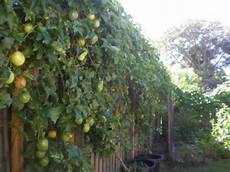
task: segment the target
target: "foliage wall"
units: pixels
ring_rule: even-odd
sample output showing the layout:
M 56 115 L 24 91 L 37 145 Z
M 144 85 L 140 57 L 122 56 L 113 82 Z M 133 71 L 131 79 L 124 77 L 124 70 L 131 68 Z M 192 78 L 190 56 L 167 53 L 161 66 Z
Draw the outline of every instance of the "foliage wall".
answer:
M 159 56 L 156 49 L 142 36 L 138 28 L 116 0 L 45 0 L 3 0 L 0 6 L 0 73 L 1 77 L 0 88 L 0 109 L 11 107 L 25 123 L 26 128 L 22 133 L 25 138 L 25 171 L 90 171 L 86 152 L 94 151 L 101 155 L 107 155 L 114 151 L 117 143 L 124 144 L 129 140 L 129 129 L 132 122 L 141 120 L 147 123 L 156 111 L 160 113 L 166 105 L 167 96 L 170 85 L 170 79 L 163 65 L 159 61 Z M 82 148 L 72 144 L 73 133 L 77 130 L 83 132 L 86 145 Z M 140 126 L 140 135 L 144 127 Z

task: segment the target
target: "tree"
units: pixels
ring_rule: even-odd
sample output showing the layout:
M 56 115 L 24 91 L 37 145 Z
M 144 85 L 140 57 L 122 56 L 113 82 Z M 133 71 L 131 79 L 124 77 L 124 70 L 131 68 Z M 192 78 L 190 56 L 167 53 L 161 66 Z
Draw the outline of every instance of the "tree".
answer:
M 225 79 L 226 74 L 225 69 L 230 63 L 230 34 L 228 30 L 224 26 L 217 22 L 211 22 L 200 20 L 202 21 L 191 21 L 179 27 L 177 27 L 168 32 L 163 40 L 164 47 L 163 51 L 165 57 L 170 57 L 172 64 L 179 63 L 182 68 L 186 68 L 189 67 L 193 68 L 195 73 L 201 78 L 200 84 L 203 89 L 212 88 L 223 82 Z
M 181 69 L 173 69 L 172 72 L 172 81 L 181 89 L 185 91 L 199 91 L 200 89 L 199 85 L 200 79 L 194 72 L 192 68 L 185 68 Z

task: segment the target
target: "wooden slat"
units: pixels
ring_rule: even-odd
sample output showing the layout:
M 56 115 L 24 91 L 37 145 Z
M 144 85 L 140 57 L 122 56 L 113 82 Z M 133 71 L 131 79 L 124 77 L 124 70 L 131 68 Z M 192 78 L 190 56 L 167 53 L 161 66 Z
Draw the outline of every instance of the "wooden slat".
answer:
M 114 164 L 113 155 L 111 155 L 111 171 L 114 172 L 115 171 L 114 168 Z
M 116 157 L 118 155 L 118 151 L 115 155 L 115 169 L 116 167 L 115 172 L 118 172 L 119 165 L 118 161 Z
M 3 166 L 3 161 L 4 163 L 3 158 L 3 115 L 0 110 L 0 171 L 4 171 Z
M 96 155 L 95 156 L 94 162 L 95 166 L 95 172 L 98 172 L 98 159 Z
M 103 172 L 106 172 L 106 158 L 103 158 Z
M 109 157 L 110 167 L 110 172 L 112 172 L 112 156 Z
M 103 169 L 102 164 L 103 159 L 101 157 L 99 160 L 99 172 L 102 172 L 102 167 Z
M 108 159 L 108 172 L 111 172 L 111 156 L 109 156 Z
M 115 154 L 113 154 L 113 172 L 116 172 L 116 163 Z
M 121 149 L 120 145 L 119 147 L 118 156 L 123 160 L 124 160 Z M 121 164 L 119 160 L 117 158 L 117 162 L 118 166 L 117 171 L 120 172 L 121 166 Z
M 109 172 L 109 160 L 107 156 L 106 159 L 106 171 Z
M 10 156 L 8 155 L 10 155 L 9 151 L 10 153 L 9 146 L 9 142 L 8 127 L 8 116 L 7 111 L 6 109 L 2 111 L 3 121 L 3 153 L 4 153 L 3 157 L 3 161 L 5 165 L 4 167 L 6 172 L 10 172 Z
M 22 121 L 21 120 L 16 114 L 14 111 L 12 114 L 12 122 L 14 126 L 11 130 L 11 172 L 21 172 L 23 168 L 23 160 L 24 162 L 23 155 L 23 137 L 19 131 L 17 130 L 23 130 L 24 126 Z
M 114 159 L 114 172 L 116 172 L 116 157 L 115 153 L 113 157 Z

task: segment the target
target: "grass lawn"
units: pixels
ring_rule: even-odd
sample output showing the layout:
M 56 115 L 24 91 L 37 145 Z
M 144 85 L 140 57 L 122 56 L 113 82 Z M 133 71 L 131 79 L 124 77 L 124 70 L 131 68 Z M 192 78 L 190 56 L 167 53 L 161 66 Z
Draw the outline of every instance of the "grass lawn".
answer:
M 176 167 L 169 169 L 161 169 L 160 172 L 230 172 L 230 160 L 223 160 L 225 161 L 213 162 L 209 163 L 204 165 L 202 165 L 195 167 L 190 167 L 186 168 L 180 167 Z

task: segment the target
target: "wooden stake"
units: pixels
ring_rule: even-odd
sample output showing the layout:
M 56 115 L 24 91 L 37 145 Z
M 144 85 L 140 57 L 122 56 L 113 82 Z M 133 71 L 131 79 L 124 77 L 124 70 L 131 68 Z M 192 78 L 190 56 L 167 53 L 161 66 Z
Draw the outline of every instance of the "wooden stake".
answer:
M 23 130 L 24 126 L 22 121 L 21 120 L 14 111 L 13 113 L 12 111 L 12 122 L 14 126 L 11 130 L 11 172 L 21 172 L 23 168 L 23 161 L 24 163 L 23 155 L 23 144 L 24 140 L 22 135 L 19 131 L 19 130 Z

